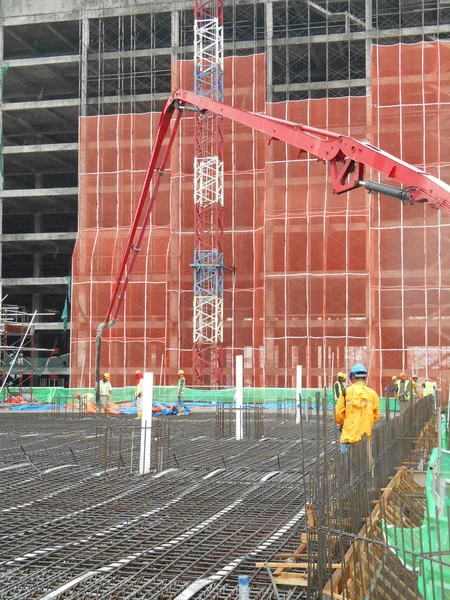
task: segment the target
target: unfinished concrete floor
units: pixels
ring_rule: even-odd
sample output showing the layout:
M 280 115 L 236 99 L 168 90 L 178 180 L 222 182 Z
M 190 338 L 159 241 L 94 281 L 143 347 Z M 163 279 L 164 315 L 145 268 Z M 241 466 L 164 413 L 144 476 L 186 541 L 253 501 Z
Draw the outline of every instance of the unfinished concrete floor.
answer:
M 152 474 L 138 475 L 140 429 L 136 420 L 126 416 L 80 418 L 76 415 L 0 414 L 0 491 L 2 520 L 0 586 L 2 599 L 99 598 L 175 599 L 194 581 L 207 578 L 208 582 L 194 598 L 229 599 L 238 597 L 238 574 L 250 575 L 251 598 L 260 600 L 275 597 L 267 572 L 256 568 L 254 562 L 271 559 L 277 552 L 292 552 L 299 546 L 299 530 L 305 526 L 305 491 L 309 483 L 303 472 L 314 470 L 317 457 L 323 458 L 324 441 L 315 418 L 303 424 L 302 444 L 300 427 L 288 411 L 281 414 L 274 412 L 264 414 L 264 438 L 255 440 L 255 423 L 249 418 L 246 431 L 250 438 L 238 442 L 232 437 L 234 424 L 225 420 L 219 428 L 214 412 L 194 413 L 188 417 L 169 417 L 153 420 Z M 306 597 L 301 588 L 279 588 L 281 599 Z M 325 445 L 332 450 L 337 442 L 337 429 L 331 425 Z

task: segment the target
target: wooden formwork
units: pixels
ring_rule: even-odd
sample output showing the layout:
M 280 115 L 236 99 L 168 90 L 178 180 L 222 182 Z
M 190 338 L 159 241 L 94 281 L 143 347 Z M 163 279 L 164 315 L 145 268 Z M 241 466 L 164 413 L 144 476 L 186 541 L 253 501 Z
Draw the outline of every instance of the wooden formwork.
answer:
M 365 600 L 369 598 L 392 600 L 417 600 L 420 596 L 414 574 L 407 570 L 396 556 L 387 549 L 382 530 L 382 521 L 400 527 L 409 528 L 421 525 L 426 505 L 424 489 L 415 483 L 411 472 L 405 467 L 401 467 L 384 490 L 367 521 L 361 529 L 356 540 L 352 543 L 343 560 L 323 589 L 323 596 L 331 598 L 350 600 Z
M 257 568 L 268 568 L 272 571 L 272 575 L 275 585 L 293 586 L 305 588 L 308 586 L 308 571 L 313 567 L 308 561 L 310 558 L 308 551 L 308 540 L 314 540 L 316 524 L 312 505 L 308 504 L 306 512 L 307 518 L 308 533 L 301 531 L 300 544 L 294 553 L 279 553 L 275 555 L 276 560 L 268 563 L 260 562 L 255 563 Z M 337 563 L 333 568 L 339 567 Z

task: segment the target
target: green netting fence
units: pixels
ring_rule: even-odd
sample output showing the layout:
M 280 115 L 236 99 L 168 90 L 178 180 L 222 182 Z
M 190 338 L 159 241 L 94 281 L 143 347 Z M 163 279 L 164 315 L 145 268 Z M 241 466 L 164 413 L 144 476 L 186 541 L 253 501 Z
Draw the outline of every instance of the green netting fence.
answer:
M 438 471 L 438 448 L 435 448 L 431 455 L 427 471 L 426 492 L 427 509 L 421 526 L 412 528 L 396 527 L 386 522 L 383 523 L 383 531 L 393 551 L 408 569 L 416 573 L 418 580 L 418 588 L 424 599 L 445 600 L 450 599 L 450 524 L 449 520 L 450 510 L 450 452 L 443 449 L 441 455 L 441 467 Z
M 279 399 L 295 401 L 296 389 L 262 388 L 243 388 L 244 403 L 276 404 Z M 208 405 L 220 403 L 234 403 L 235 388 L 217 390 L 200 390 L 193 388 L 185 388 L 184 401 Z M 51 403 L 57 400 L 70 402 L 77 393 L 95 393 L 95 389 L 79 388 L 55 388 L 33 388 L 32 393 L 34 402 L 45 403 Z M 165 403 L 175 403 L 177 399 L 177 386 L 154 386 L 153 391 L 153 399 Z M 134 401 L 135 395 L 135 388 L 131 386 L 112 389 L 112 401 L 117 403 Z M 303 391 L 302 398 L 305 402 L 315 403 L 316 394 L 319 390 L 312 389 Z M 26 401 L 30 393 L 30 389 L 8 388 L 11 395 L 21 394 Z M 332 406 L 332 396 L 330 392 L 328 401 Z M 3 392 L 8 395 L 7 391 Z
M 9 388 L 4 390 L 3 401 L 10 395 L 21 395 L 24 400 L 35 404 L 50 404 L 54 402 L 70 403 L 76 394 L 95 393 L 95 390 L 86 388 L 70 388 L 49 387 L 45 388 L 34 388 L 30 394 L 30 389 Z M 243 388 L 243 398 L 245 404 L 262 404 L 275 407 L 279 400 L 290 401 L 294 402 L 296 398 L 296 388 Z M 234 403 L 235 388 L 231 388 L 219 390 L 201 390 L 193 388 L 185 388 L 184 401 L 207 406 L 219 403 Z M 155 401 L 171 404 L 177 403 L 177 386 L 155 386 L 153 390 L 153 397 Z M 117 403 L 126 402 L 133 402 L 135 398 L 135 387 L 114 388 L 112 392 L 112 401 Z M 307 404 L 312 408 L 316 408 L 316 395 L 318 391 L 323 397 L 323 390 L 313 389 L 303 389 L 302 394 L 302 403 Z M 400 410 L 394 398 L 389 400 L 391 413 Z M 327 400 L 329 408 L 333 408 L 333 397 L 331 389 L 327 394 Z M 380 398 L 380 410 L 384 412 L 386 403 L 384 398 Z

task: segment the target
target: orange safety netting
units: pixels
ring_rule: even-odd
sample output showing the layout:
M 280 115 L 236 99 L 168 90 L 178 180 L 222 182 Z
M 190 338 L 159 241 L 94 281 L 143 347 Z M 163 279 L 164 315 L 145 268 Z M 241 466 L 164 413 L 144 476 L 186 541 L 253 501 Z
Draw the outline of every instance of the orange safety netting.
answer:
M 379 203 L 371 202 L 370 318 L 370 345 L 383 350 L 374 352 L 375 373 L 379 381 L 384 374 L 404 370 L 415 372 L 421 377 L 429 376 L 446 389 L 449 372 L 450 341 L 449 336 L 450 296 L 448 275 L 450 266 L 450 217 L 426 206 L 404 207 L 383 198 Z M 443 42 L 381 47 L 375 47 L 373 53 L 373 85 L 371 103 L 372 141 L 408 162 L 423 168 L 446 182 L 450 182 L 450 150 L 447 133 L 450 129 L 450 44 Z
M 423 206 L 405 208 L 395 199 L 370 197 L 361 189 L 339 196 L 332 195 L 326 166 L 274 140 L 269 146 L 265 137 L 243 126 L 224 121 L 225 196 L 224 200 L 225 264 L 236 267 L 235 273 L 225 272 L 224 297 L 224 385 L 233 385 L 234 355 L 244 354 L 245 384 L 257 387 L 295 387 L 295 365 L 303 364 L 306 388 L 330 385 L 333 371 L 348 369 L 355 360 L 371 365 L 371 381 L 378 389 L 391 375 L 405 369 L 435 378 L 449 370 L 447 355 L 447 263 L 450 259 L 445 233 L 449 218 Z M 404 46 L 374 47 L 372 96 L 265 104 L 265 55 L 225 59 L 225 103 L 366 139 L 450 182 L 446 138 L 448 100 L 443 91 L 450 48 L 445 42 Z M 119 322 L 103 334 L 102 368 L 111 372 L 114 386 L 132 385 L 136 368 L 155 371 L 157 384 L 174 384 L 178 368 L 185 369 L 189 386 L 192 367 L 193 263 L 193 115 L 186 114 L 171 156 L 170 173 L 162 183 L 149 230 L 139 256 Z M 159 114 L 94 116 L 80 119 L 80 200 L 79 235 L 73 260 L 72 345 L 72 386 L 93 386 L 95 334 L 98 323 L 103 322 L 137 200 Z M 193 89 L 193 66 L 189 60 L 172 65 L 173 88 Z M 365 176 L 378 181 L 377 172 Z

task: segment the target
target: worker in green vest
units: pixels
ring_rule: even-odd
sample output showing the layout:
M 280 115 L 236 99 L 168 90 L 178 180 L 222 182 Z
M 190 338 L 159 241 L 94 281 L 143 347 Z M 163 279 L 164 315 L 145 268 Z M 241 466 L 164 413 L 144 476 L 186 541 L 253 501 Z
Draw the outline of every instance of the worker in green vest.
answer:
M 399 376 L 399 380 L 397 380 L 397 384 L 396 397 L 399 402 L 401 414 L 405 412 L 409 405 L 411 393 L 411 384 L 407 377 L 406 373 L 402 372 Z
M 418 376 L 417 374 L 413 374 L 411 380 L 412 391 L 414 403 L 418 400 L 419 396 L 419 391 Z
M 335 404 L 336 404 L 340 396 L 343 395 L 346 387 L 345 383 L 347 378 L 346 374 L 342 372 L 338 372 L 337 377 L 337 379 L 334 385 L 334 396 Z
M 432 396 L 434 397 L 436 389 L 436 385 L 435 382 L 431 381 L 430 379 L 426 379 L 424 383 L 423 384 L 423 397 Z

